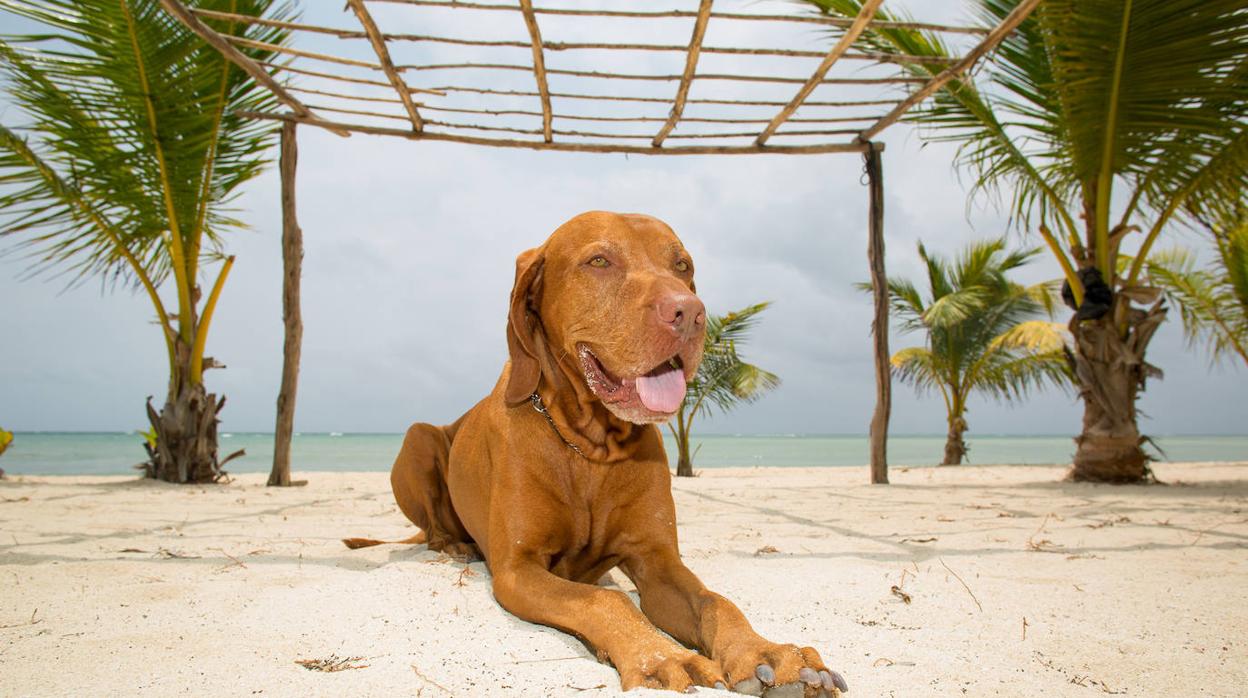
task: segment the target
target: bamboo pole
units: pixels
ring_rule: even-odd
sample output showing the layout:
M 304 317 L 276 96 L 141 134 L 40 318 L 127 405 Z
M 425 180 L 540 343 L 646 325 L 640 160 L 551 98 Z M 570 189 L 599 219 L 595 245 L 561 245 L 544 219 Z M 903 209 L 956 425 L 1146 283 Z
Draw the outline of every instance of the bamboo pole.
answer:
M 885 245 L 883 229 L 884 205 L 883 175 L 880 154 L 883 148 L 882 144 L 868 142 L 864 157 L 869 186 L 868 255 L 873 296 L 874 316 L 872 327 L 876 389 L 876 404 L 870 424 L 870 479 L 872 484 L 888 484 L 887 447 L 888 428 L 891 411 L 891 371 L 889 345 L 889 314 L 887 280 L 885 266 Z
M 763 146 L 699 145 L 670 148 L 655 148 L 651 146 L 632 146 L 628 145 L 532 141 L 475 137 L 456 134 L 423 132 L 417 133 L 408 130 L 325 121 L 321 119 L 310 120 L 291 113 L 280 114 L 260 112 L 240 111 L 237 115 L 248 118 L 292 122 L 327 128 L 333 128 L 374 135 L 394 136 L 415 140 L 445 141 L 495 147 L 571 152 L 640 154 L 645 155 L 721 155 L 754 154 L 807 155 L 841 152 L 865 152 L 866 146 L 858 142 L 784 146 Z
M 215 48 L 259 83 L 269 90 L 277 99 L 306 121 L 318 120 L 299 100 L 291 95 L 266 71 L 250 58 L 240 52 L 223 36 L 205 25 L 178 0 L 160 0 L 162 7 L 193 32 Z M 330 131 L 344 137 L 350 134 L 341 129 L 325 127 Z
M 682 115 L 691 85 L 695 75 L 698 61 L 709 18 L 713 0 L 701 0 L 697 17 L 691 39 L 686 52 L 686 64 L 669 117 L 652 140 L 653 147 L 661 147 L 663 142 L 675 127 Z
M 669 103 L 668 99 L 641 96 L 597 95 L 578 93 L 566 93 L 552 92 L 551 96 L 567 99 L 602 101 L 618 101 L 642 103 Z M 537 96 L 538 93 L 519 90 L 501 90 L 463 86 L 440 86 L 430 89 L 439 93 L 457 92 L 511 96 Z M 900 99 L 880 99 L 875 100 L 808 101 L 802 106 L 809 107 L 889 106 L 900 103 Z M 687 104 L 709 104 L 733 106 L 746 106 L 783 107 L 787 102 L 763 100 L 693 99 L 688 99 Z
M 424 119 L 426 125 L 446 128 L 495 132 L 504 132 L 525 135 L 545 136 L 544 130 L 505 126 L 497 126 L 460 122 L 449 122 L 431 119 Z M 557 135 L 588 138 L 637 140 L 652 139 L 648 134 L 636 133 L 589 132 L 559 129 L 555 129 L 550 133 Z M 744 138 L 753 137 L 757 134 L 752 131 L 718 132 L 687 134 L 672 134 L 667 138 L 689 140 L 727 138 Z M 315 105 L 318 111 L 355 115 L 403 121 L 408 120 L 404 116 L 379 112 Z M 801 130 L 787 131 L 776 135 L 785 136 L 811 136 L 856 135 L 859 129 L 823 129 L 819 130 Z M 477 110 L 466 110 L 444 109 L 450 112 L 468 111 L 475 113 L 498 114 L 495 112 L 481 112 Z
M 419 101 L 416 106 L 424 111 L 499 116 L 523 116 L 542 117 L 542 112 L 518 109 L 475 109 L 434 106 Z M 664 123 L 668 118 L 648 116 L 610 116 L 555 113 L 552 118 L 565 120 L 631 123 Z M 371 97 L 304 88 L 290 87 L 290 91 L 303 94 L 310 94 L 349 101 L 390 104 L 398 104 L 399 100 L 391 98 Z M 816 124 L 870 122 L 876 119 L 877 115 L 861 115 L 820 118 L 790 118 L 787 123 L 805 123 Z M 687 123 L 739 124 L 768 124 L 770 119 L 758 118 L 754 119 L 698 117 L 682 117 L 681 121 Z M 330 111 L 402 119 L 400 116 L 376 112 L 361 111 L 310 103 L 309 108 L 319 111 Z
M 548 69 L 546 74 L 591 78 L 625 80 L 667 82 L 678 81 L 683 76 L 674 74 L 643 74 L 557 69 Z M 531 72 L 531 68 L 527 65 L 495 63 L 449 63 L 445 64 L 407 65 L 396 66 L 399 71 L 482 70 L 502 70 Z M 758 75 L 706 73 L 697 75 L 699 80 L 707 80 L 787 84 L 806 84 L 809 78 Z M 923 84 L 928 81 L 922 77 L 894 76 L 870 78 L 824 78 L 816 84 L 833 85 Z M 348 60 L 335 58 L 331 60 Z
M 788 118 L 792 116 L 802 104 L 822 82 L 833 65 L 846 53 L 872 20 L 883 0 L 866 0 L 854 21 L 789 103 L 779 112 L 757 137 L 756 145 L 762 146 Z
M 378 59 L 381 67 L 388 80 L 398 94 L 410 119 L 414 131 L 419 132 L 424 128 L 421 117 L 413 102 L 410 89 L 396 71 L 385 41 L 381 36 L 381 33 L 371 15 L 365 6 L 363 0 L 347 0 L 349 4 L 363 27 Z
M 273 465 L 268 482 L 269 486 L 290 486 L 290 451 L 293 429 L 302 336 L 302 324 L 300 304 L 300 281 L 303 252 L 302 233 L 297 220 L 295 183 L 297 159 L 296 121 L 282 123 L 280 165 L 282 218 L 283 278 L 283 319 L 285 328 L 282 378 L 278 396 Z
M 527 30 L 530 36 L 533 61 L 533 70 L 541 102 L 544 138 L 545 142 L 549 143 L 553 141 L 552 124 L 552 110 L 543 52 L 543 43 L 531 0 L 519 0 Z
M 956 63 L 944 70 L 898 105 L 875 124 L 862 132 L 860 139 L 865 142 L 869 140 L 902 117 L 908 110 L 934 93 L 950 81 L 964 73 L 980 58 L 990 51 L 1024 21 L 1042 0 L 1022 0 L 1019 5 L 1005 17 L 999 25 L 990 31 L 983 41 Z

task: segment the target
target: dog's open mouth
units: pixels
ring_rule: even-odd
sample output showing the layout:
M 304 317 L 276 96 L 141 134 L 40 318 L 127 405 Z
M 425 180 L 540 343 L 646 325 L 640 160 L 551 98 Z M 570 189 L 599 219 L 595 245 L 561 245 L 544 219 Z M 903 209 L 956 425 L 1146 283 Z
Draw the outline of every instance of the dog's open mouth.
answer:
M 674 355 L 643 374 L 633 377 L 614 378 L 604 367 L 601 362 L 585 344 L 577 344 L 578 353 L 587 383 L 593 393 L 607 405 L 621 408 L 642 407 L 654 416 L 668 417 L 678 410 L 685 397 L 686 385 L 683 362 L 679 355 Z

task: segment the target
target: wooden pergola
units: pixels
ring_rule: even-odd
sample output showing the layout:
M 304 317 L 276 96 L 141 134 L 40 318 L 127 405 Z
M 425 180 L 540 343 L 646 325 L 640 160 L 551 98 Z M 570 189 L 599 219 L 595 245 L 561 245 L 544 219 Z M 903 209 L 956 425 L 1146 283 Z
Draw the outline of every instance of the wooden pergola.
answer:
M 512 3 L 441 0 L 346 0 L 359 28 L 330 27 L 190 8 L 180 0 L 160 0 L 165 9 L 265 87 L 286 110 L 246 113 L 250 118 L 280 121 L 283 225 L 285 360 L 278 404 L 274 461 L 269 484 L 287 485 L 302 330 L 299 302 L 302 237 L 295 208 L 296 125 L 316 126 L 345 137 L 357 133 L 493 147 L 574 152 L 656 155 L 705 155 L 861 153 L 869 181 L 869 261 L 874 300 L 873 339 L 877 400 L 870 426 L 872 483 L 887 483 L 886 439 L 891 405 L 887 295 L 884 263 L 882 145 L 873 139 L 949 82 L 971 69 L 1026 18 L 1042 0 L 1024 0 L 992 30 L 918 22 L 890 22 L 874 19 L 885 0 L 866 0 L 853 20 L 810 13 L 775 14 L 714 11 L 713 0 L 699 0 L 696 9 L 650 10 L 623 1 L 616 10 L 536 5 L 530 0 Z M 598 40 L 550 41 L 543 38 L 543 25 L 580 21 L 592 24 L 632 22 L 677 23 L 691 34 L 686 44 L 626 43 Z M 798 25 L 827 32 L 836 39 L 828 51 L 797 50 L 787 46 L 745 47 L 706 43 L 709 26 L 731 25 Z M 874 51 L 861 37 L 871 27 L 915 29 L 974 41 L 960 57 L 937 61 Z M 488 18 L 514 31 L 509 39 L 384 32 L 369 9 L 381 5 L 423 26 L 438 26 L 431 13 Z M 260 25 L 337 39 L 345 51 L 332 54 L 270 44 L 237 35 L 237 29 Z M 683 72 L 616 73 L 622 58 L 683 54 Z M 396 62 L 414 47 L 467 53 L 444 61 Z M 803 75 L 774 69 L 776 58 L 819 63 Z M 722 60 L 745 62 L 752 70 L 722 72 L 706 64 Z M 283 60 L 257 61 L 243 52 L 246 48 L 280 56 Z M 561 59 L 573 54 L 609 56 L 589 64 Z M 627 84 L 650 88 L 628 92 L 616 88 Z M 917 76 L 914 63 L 932 63 Z M 525 60 L 491 59 L 519 53 Z M 454 25 L 466 29 L 478 26 L 462 20 Z M 365 42 L 371 52 L 350 51 Z

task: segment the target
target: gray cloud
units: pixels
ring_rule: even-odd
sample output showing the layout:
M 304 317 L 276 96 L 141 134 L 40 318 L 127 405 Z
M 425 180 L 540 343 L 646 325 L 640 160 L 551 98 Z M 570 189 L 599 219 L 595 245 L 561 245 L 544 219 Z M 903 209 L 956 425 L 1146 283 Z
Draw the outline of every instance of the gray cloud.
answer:
M 670 222 L 695 256 L 700 294 L 712 311 L 722 312 L 762 300 L 775 301 L 746 350 L 749 358 L 781 375 L 783 387 L 760 402 L 705 424 L 712 432 L 865 433 L 874 397 L 869 334 L 870 300 L 851 285 L 866 277 L 865 236 L 866 192 L 857 155 L 657 158 L 509 151 L 361 136 L 344 139 L 313 128 L 300 128 L 299 206 L 306 246 L 303 305 L 306 331 L 296 427 L 304 431 L 399 431 L 413 420 L 450 422 L 491 388 L 505 358 L 503 327 L 516 256 L 574 214 L 591 209 L 647 212 Z M 143 426 L 142 398 L 165 390 L 165 357 L 145 296 L 122 292 L 101 294 L 95 282 L 63 292 L 59 282 L 17 280 L 24 265 L 12 256 L 0 259 L 0 289 L 5 314 L 0 335 L 0 424 L 20 430 L 123 430 Z M 280 230 L 277 176 L 271 171 L 254 182 L 239 202 L 254 230 L 232 237 L 228 248 L 239 257 L 214 323 L 208 351 L 230 367 L 207 375 L 211 389 L 228 395 L 224 429 L 270 431 L 281 363 Z M 1006 221 L 993 208 L 968 207 L 947 146 L 923 147 L 907 127 L 896 127 L 886 137 L 888 271 L 917 278 L 916 239 L 948 255 L 969 239 L 1003 233 Z M 1245 388 L 1243 369 L 1208 370 L 1203 355 L 1184 348 L 1176 316 L 1157 337 L 1150 357 L 1168 373 L 1141 399 L 1146 431 L 1245 433 L 1240 398 Z M 969 416 L 974 433 L 1076 433 L 1081 410 L 1073 397 L 1050 392 L 1012 409 L 975 401 Z M 944 414 L 938 399 L 918 399 L 901 385 L 895 386 L 895 432 L 943 432 Z M 516 36 L 505 13 L 487 13 L 472 34 Z M 1056 264 L 1044 256 L 1024 276 L 1031 281 L 1058 276 Z M 619 70 L 678 72 L 657 56 Z M 308 19 L 337 18 L 336 9 L 315 5 Z M 644 40 L 684 43 L 688 29 Z M 449 25 L 394 29 L 467 34 Z M 893 333 L 894 349 L 920 340 Z M 955 19 L 945 5 L 929 19 Z M 549 38 L 567 30 L 551 22 Z M 821 46 L 809 32 L 801 40 Z

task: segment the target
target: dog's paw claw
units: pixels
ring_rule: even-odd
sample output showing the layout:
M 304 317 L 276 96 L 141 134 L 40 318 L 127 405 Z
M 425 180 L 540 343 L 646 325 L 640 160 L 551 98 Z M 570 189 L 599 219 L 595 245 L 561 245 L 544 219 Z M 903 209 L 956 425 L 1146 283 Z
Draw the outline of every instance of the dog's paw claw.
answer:
M 811 686 L 817 687 L 822 684 L 822 680 L 818 672 L 808 667 L 804 667 L 799 670 L 799 677 L 801 681 Z
M 835 688 L 842 693 L 848 693 L 849 689 L 845 680 L 837 671 L 825 670 L 820 672 L 823 688 L 830 692 Z

